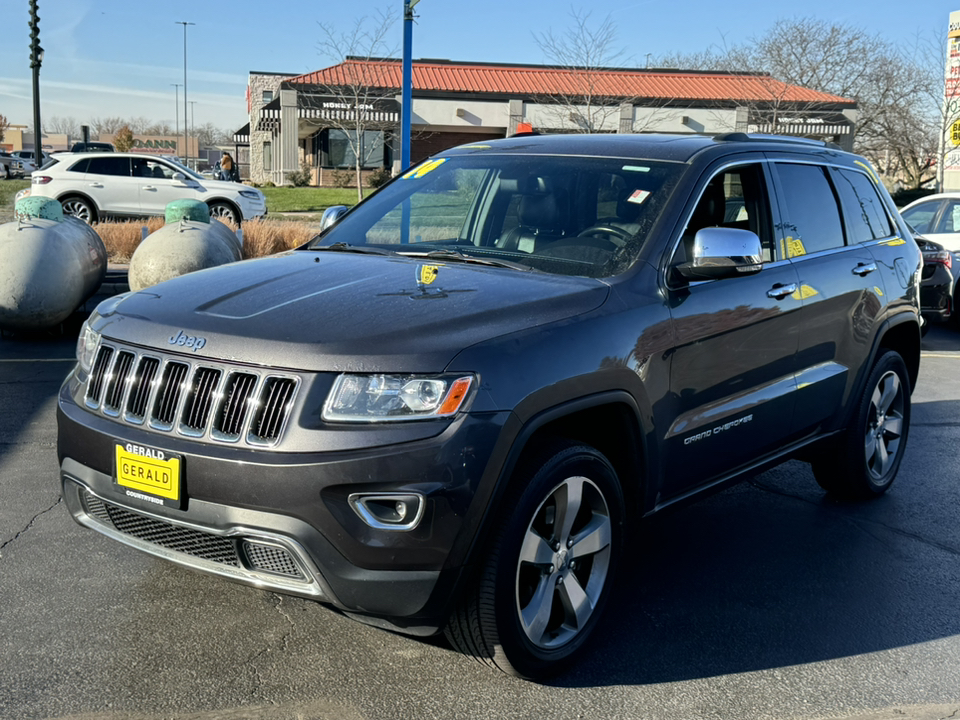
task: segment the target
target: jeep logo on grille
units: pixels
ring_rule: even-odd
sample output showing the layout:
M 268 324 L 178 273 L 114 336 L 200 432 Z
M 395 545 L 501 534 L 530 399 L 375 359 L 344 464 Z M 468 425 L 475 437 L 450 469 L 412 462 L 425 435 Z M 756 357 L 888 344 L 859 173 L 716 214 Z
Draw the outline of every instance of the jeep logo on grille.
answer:
M 191 348 L 196 352 L 203 348 L 206 343 L 206 338 L 198 336 L 187 335 L 181 330 L 176 335 L 169 337 L 168 344 L 175 345 Z

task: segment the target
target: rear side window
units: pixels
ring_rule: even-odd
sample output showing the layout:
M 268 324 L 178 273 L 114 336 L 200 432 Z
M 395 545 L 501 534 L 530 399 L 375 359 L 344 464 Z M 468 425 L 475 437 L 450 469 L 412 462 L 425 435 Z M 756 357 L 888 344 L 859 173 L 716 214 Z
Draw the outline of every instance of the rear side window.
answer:
M 913 207 L 901 213 L 902 217 L 908 222 L 911 227 L 919 233 L 924 233 L 931 232 L 931 224 L 935 217 L 940 206 L 940 201 L 930 201 Z
M 822 166 L 781 163 L 776 166 L 782 192 L 781 202 L 786 212 L 779 242 L 784 257 L 797 257 L 821 251 L 844 246 L 845 242 L 842 222 L 836 196 Z
M 934 232 L 937 233 L 953 233 L 960 232 L 960 201 L 952 200 L 947 202 L 939 222 Z
M 90 159 L 90 164 L 86 172 L 93 174 L 117 176 L 130 176 L 130 163 L 129 158 L 123 157 L 96 157 Z
M 87 158 L 80 160 L 68 168 L 69 172 L 83 173 L 87 173 L 90 163 L 90 158 Z
M 862 242 L 889 237 L 894 234 L 884 204 L 871 180 L 864 174 L 849 170 L 838 170 L 835 174 L 836 186 L 840 196 L 849 237 L 851 242 Z

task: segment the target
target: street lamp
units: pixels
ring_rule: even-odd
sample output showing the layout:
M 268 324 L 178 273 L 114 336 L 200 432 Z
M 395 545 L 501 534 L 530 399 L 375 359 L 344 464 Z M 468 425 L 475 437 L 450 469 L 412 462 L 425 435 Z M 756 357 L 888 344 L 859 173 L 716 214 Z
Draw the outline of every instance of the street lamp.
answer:
M 184 90 L 184 98 L 185 102 L 184 107 L 185 150 L 188 161 L 189 159 L 189 138 L 187 128 L 187 39 L 187 25 L 195 25 L 195 23 L 183 21 L 175 21 L 175 24 L 179 24 L 183 25 L 184 44 L 184 80 L 183 84 Z
M 30 0 L 29 4 L 30 16 L 29 24 L 31 41 L 30 46 L 30 66 L 32 70 L 34 141 L 34 159 L 38 161 L 42 155 L 42 135 L 40 119 L 39 74 L 45 50 L 39 45 L 39 28 L 38 5 L 37 0 Z
M 182 84 L 174 83 L 170 84 L 175 87 L 175 124 L 177 141 L 179 142 L 179 88 Z

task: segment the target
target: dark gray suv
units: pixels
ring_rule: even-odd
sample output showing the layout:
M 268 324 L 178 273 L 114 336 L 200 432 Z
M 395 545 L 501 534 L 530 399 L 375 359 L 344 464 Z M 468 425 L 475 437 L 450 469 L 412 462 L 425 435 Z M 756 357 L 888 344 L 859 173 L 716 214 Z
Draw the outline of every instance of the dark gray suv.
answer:
M 817 483 L 838 496 L 867 498 L 887 491 L 903 458 L 920 355 L 918 300 L 921 254 L 867 161 L 828 145 L 796 139 L 733 134 L 724 136 L 526 136 L 454 148 L 398 177 L 299 250 L 192 274 L 100 304 L 80 334 L 77 364 L 59 396 L 59 450 L 65 503 L 77 521 L 129 546 L 211 574 L 328 603 L 366 622 L 422 636 L 443 630 L 454 646 L 510 673 L 542 678 L 572 660 L 600 619 L 632 528 L 643 518 L 795 456 L 810 461 Z

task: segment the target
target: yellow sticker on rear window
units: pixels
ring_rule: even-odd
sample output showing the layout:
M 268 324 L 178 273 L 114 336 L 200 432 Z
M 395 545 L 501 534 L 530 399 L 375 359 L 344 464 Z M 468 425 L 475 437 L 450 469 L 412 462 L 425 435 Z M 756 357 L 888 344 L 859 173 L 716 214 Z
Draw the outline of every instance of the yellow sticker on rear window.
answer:
M 787 237 L 784 241 L 786 246 L 786 257 L 796 257 L 805 255 L 806 251 L 800 238 Z

